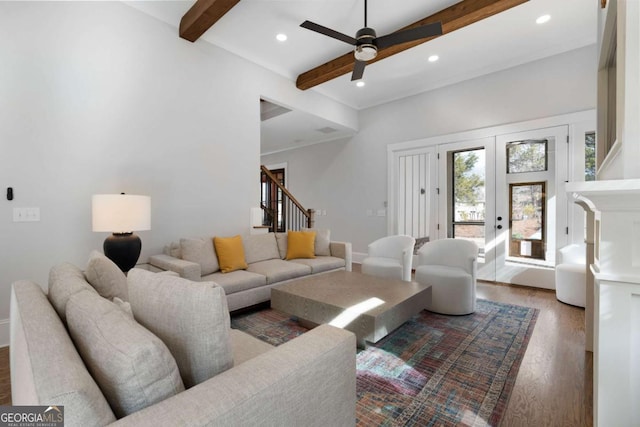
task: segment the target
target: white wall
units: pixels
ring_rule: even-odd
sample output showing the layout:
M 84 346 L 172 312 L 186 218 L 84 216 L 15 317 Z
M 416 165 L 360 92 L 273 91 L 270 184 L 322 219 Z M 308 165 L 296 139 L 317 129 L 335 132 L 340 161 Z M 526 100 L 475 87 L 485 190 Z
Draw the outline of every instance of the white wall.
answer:
M 305 207 L 327 209 L 327 217 L 318 217 L 318 226 L 329 228 L 353 243 L 353 252 L 365 252 L 368 243 L 386 234 L 386 217 L 368 217 L 365 211 L 383 209 L 387 194 L 387 145 L 395 143 L 568 113 L 595 108 L 596 86 L 596 49 L 594 45 L 531 63 L 365 110 L 360 113 L 360 132 L 350 140 L 317 145 L 262 157 L 263 164 L 288 162 L 288 186 Z
M 189 235 L 220 235 L 248 232 L 251 207 L 258 205 L 260 150 L 259 97 L 264 96 L 357 129 L 357 113 L 348 107 L 314 93 L 298 91 L 292 82 L 203 41 L 193 44 L 179 38 L 176 29 L 119 2 L 0 2 L 0 259 L 0 346 L 7 343 L 10 284 L 17 279 L 31 279 L 46 288 L 49 267 L 65 261 L 84 267 L 91 249 L 100 249 L 107 234 L 91 232 L 91 194 L 123 192 L 152 196 L 152 230 L 139 233 L 143 242 L 142 262 L 172 240 Z M 41 222 L 12 223 L 12 212 L 14 207 L 40 207 Z M 5 196 L 7 186 L 14 189 L 15 199 L 9 202 Z

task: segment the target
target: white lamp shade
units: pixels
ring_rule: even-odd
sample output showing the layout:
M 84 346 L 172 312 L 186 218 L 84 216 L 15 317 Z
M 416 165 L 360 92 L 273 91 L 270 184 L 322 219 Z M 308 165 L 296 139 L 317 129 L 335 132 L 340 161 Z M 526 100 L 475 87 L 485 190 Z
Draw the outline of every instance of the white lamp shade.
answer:
M 94 232 L 101 232 L 124 233 L 143 230 L 150 230 L 150 196 L 119 194 L 103 194 L 92 196 L 92 228 Z

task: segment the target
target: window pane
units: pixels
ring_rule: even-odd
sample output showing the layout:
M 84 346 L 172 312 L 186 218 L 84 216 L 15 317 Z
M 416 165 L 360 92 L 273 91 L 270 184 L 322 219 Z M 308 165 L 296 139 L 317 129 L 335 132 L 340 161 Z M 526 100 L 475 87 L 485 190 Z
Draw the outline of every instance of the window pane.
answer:
M 484 221 L 485 209 L 485 149 L 476 149 L 476 150 L 457 152 L 453 153 L 453 203 L 454 221 Z
M 595 132 L 585 133 L 585 181 L 594 181 L 596 172 L 596 162 L 595 139 Z
M 543 208 L 543 184 L 540 183 L 536 184 L 512 184 L 512 192 L 511 201 L 512 205 L 511 212 L 511 227 L 512 237 L 518 239 L 542 240 Z
M 547 140 L 528 140 L 513 142 L 507 144 L 507 173 L 515 173 L 545 171 L 547 170 Z
M 532 258 L 545 259 L 545 228 L 544 224 L 545 220 L 545 214 L 544 210 L 545 202 L 545 186 L 544 182 L 539 182 L 535 183 L 510 184 L 510 199 L 511 204 L 510 215 L 510 233 L 509 256 Z

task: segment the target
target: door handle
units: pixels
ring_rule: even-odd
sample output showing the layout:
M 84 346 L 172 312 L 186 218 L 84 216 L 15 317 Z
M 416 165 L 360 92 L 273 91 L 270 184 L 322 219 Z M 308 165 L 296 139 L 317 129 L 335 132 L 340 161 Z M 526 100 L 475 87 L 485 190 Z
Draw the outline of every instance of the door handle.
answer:
M 497 218 L 498 221 L 501 221 L 502 219 L 501 215 L 500 217 L 499 215 Z
M 497 225 L 497 229 L 502 229 L 503 228 L 502 225 Z

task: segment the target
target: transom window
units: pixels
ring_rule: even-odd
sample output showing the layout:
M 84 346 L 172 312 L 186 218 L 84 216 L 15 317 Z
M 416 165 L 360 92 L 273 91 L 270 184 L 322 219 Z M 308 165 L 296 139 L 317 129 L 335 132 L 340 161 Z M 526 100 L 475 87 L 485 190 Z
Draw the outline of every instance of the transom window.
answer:
M 533 140 L 517 141 L 509 143 L 506 147 L 507 155 L 507 174 L 517 173 L 547 171 L 547 153 L 548 141 L 544 139 L 542 140 Z

